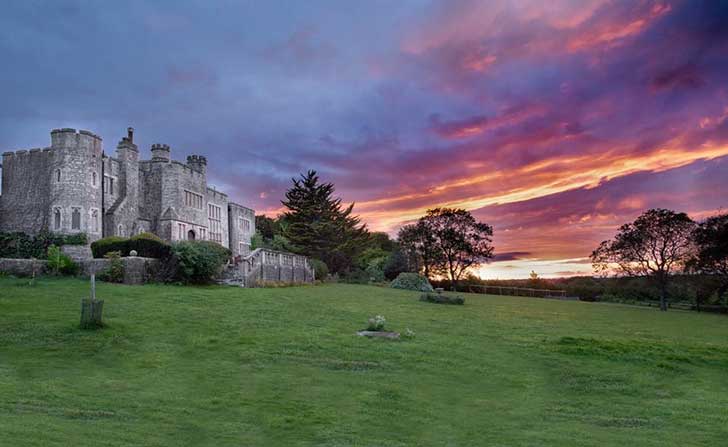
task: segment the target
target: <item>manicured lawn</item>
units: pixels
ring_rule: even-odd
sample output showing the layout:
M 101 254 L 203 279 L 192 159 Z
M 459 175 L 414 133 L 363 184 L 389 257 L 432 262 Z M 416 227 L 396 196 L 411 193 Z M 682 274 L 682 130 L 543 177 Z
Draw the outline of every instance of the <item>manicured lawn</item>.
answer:
M 43 279 L 30 288 L 25 280 L 0 278 L 0 446 L 100 446 L 123 445 L 168 446 L 349 446 L 541 446 L 715 446 L 728 444 L 728 317 L 614 305 L 518 298 L 467 295 L 465 306 L 448 306 L 418 302 L 416 293 L 367 286 L 337 285 L 280 289 L 99 285 L 98 296 L 104 299 L 108 327 L 95 333 L 77 330 L 80 298 L 89 292 L 85 281 Z M 401 341 L 369 340 L 354 335 L 368 317 L 382 313 L 393 330 L 414 329 L 416 338 Z

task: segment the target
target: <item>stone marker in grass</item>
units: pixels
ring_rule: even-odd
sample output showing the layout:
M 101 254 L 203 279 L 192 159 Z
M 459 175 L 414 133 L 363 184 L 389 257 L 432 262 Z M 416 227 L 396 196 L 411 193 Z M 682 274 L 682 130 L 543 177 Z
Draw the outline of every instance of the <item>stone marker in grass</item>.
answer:
M 80 327 L 83 329 L 95 329 L 103 327 L 102 314 L 104 300 L 96 300 L 95 291 L 95 274 L 91 274 L 91 294 L 90 299 L 82 299 L 81 308 L 81 316 Z

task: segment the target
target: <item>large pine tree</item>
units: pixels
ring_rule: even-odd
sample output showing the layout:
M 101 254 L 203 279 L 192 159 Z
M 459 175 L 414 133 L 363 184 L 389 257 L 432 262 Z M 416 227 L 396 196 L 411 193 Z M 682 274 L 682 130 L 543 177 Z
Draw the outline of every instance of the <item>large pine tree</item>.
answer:
M 330 183 L 320 183 L 316 171 L 311 170 L 297 179 L 292 179 L 293 185 L 286 193 L 286 199 L 281 203 L 288 209 L 283 215 L 283 233 L 296 252 L 319 259 L 327 264 L 331 272 L 336 273 L 344 272 L 350 269 L 356 256 L 362 251 L 369 239 L 369 233 L 365 225 L 361 224 L 359 217 L 352 215 L 354 204 L 342 208 L 341 199 L 334 197 L 334 185 Z

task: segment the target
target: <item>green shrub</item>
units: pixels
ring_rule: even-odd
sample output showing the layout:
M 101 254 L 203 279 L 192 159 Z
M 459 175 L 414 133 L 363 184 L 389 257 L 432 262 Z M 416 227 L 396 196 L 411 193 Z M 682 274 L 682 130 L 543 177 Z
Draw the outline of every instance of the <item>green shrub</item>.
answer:
M 352 270 L 341 274 L 341 282 L 353 284 L 368 284 L 370 279 L 368 273 L 360 268 L 355 268 Z
M 175 267 L 175 272 L 174 276 L 175 280 L 185 283 L 209 283 L 220 273 L 231 255 L 231 251 L 212 241 L 182 241 L 172 246 L 172 257 L 171 261 Z
M 98 274 L 99 278 L 102 281 L 117 283 L 122 283 L 124 279 L 124 267 L 121 258 L 121 254 L 119 251 L 107 252 L 105 258 L 110 260 L 110 264 L 108 268 Z
M 61 252 L 60 248 L 54 244 L 48 247 L 47 255 L 48 263 L 48 267 L 53 274 L 67 275 L 71 276 L 77 274 L 79 270 L 79 266 L 68 256 Z
M 162 258 L 167 258 L 171 253 L 171 246 L 156 235 L 148 232 L 143 232 L 131 237 L 128 241 L 127 246 L 130 253 L 133 249 L 137 252 L 137 256 L 144 257 L 161 259 Z
M 445 304 L 464 305 L 464 299 L 460 296 L 451 296 L 443 294 L 437 293 L 425 293 L 420 296 L 420 301 L 441 304 Z
M 393 280 L 397 278 L 402 272 L 407 272 L 409 267 L 406 256 L 404 254 L 401 250 L 397 249 L 390 254 L 389 255 L 383 267 L 383 272 L 387 280 Z
M 382 257 L 378 258 L 372 259 L 366 269 L 366 271 L 369 281 L 374 282 L 378 282 L 380 283 L 385 281 L 384 267 L 387 261 L 387 257 Z
M 20 232 L 0 232 L 0 257 L 11 258 L 20 258 L 24 259 L 33 258 L 45 258 L 48 248 L 52 245 L 60 246 L 67 245 L 83 245 L 87 243 L 87 237 L 85 233 L 80 233 L 69 235 L 63 235 L 47 232 L 43 232 L 33 236 Z
M 103 258 L 108 252 L 119 252 L 121 256 L 127 256 L 129 251 L 129 239 L 118 236 L 109 236 L 96 241 L 91 244 L 91 248 L 94 258 Z
M 368 319 L 367 326 L 367 331 L 383 331 L 386 323 L 386 319 L 381 315 L 377 315 Z
M 323 261 L 316 259 L 310 258 L 309 262 L 314 271 L 316 281 L 317 280 L 326 280 L 327 276 L 328 276 L 329 272 L 328 266 Z
M 434 290 L 429 282 L 427 278 L 416 273 L 405 272 L 400 274 L 391 283 L 390 287 L 399 289 L 403 289 L 424 292 L 433 292 Z

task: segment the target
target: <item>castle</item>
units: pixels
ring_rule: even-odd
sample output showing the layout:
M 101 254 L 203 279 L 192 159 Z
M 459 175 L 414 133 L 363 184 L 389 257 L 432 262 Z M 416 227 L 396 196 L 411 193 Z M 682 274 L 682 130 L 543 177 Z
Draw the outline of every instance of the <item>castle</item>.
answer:
M 247 255 L 250 251 L 251 237 L 255 230 L 255 218 L 253 210 L 230 201 L 227 195 L 208 186 L 206 174 L 207 162 L 205 156 L 189 155 L 186 163 L 172 160 L 170 147 L 164 143 L 151 145 L 151 160 L 140 160 L 138 147 L 134 142 L 133 128 L 128 128 L 127 134 L 117 145 L 115 157 L 107 156 L 102 149 L 102 138 L 89 131 L 65 128 L 52 130 L 50 147 L 2 153 L 2 187 L 0 191 L 0 231 L 17 231 L 33 234 L 46 230 L 61 234 L 86 233 L 90 242 L 111 235 L 128 237 L 143 232 L 151 232 L 168 241 L 193 240 L 212 240 L 228 248 L 236 255 Z

